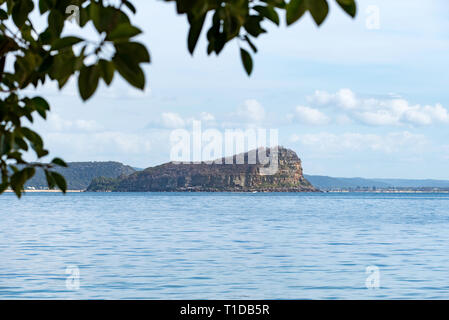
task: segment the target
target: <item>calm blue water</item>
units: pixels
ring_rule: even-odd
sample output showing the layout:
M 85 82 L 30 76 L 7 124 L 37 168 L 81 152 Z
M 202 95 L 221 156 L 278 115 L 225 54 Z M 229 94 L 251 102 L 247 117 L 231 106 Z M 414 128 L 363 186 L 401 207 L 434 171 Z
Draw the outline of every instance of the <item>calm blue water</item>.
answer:
M 173 193 L 88 193 L 63 195 L 39 193 L 26 195 L 20 202 L 12 194 L 0 195 L 0 299 L 17 298 L 110 299 L 114 298 L 143 299 L 345 299 L 426 298 L 449 299 L 449 195 L 439 194 L 247 194 L 203 193 L 199 194 Z M 379 289 L 366 289 L 367 266 L 379 267 Z M 79 289 L 66 284 L 68 266 L 79 267 Z

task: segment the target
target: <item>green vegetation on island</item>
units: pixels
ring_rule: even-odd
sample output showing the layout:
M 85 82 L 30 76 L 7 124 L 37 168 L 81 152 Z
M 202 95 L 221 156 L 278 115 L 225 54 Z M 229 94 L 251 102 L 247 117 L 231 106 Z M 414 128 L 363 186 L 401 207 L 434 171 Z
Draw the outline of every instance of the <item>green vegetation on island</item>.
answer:
M 65 176 L 67 183 L 67 190 L 85 190 L 94 178 L 102 177 L 110 184 L 109 178 L 110 179 L 116 178 L 120 176 L 126 176 L 136 172 L 132 167 L 121 164 L 123 163 L 109 161 L 111 162 L 75 162 L 67 163 L 68 167 L 66 168 L 57 168 L 56 171 Z M 38 189 L 36 190 L 48 189 L 45 175 L 42 170 L 37 170 L 35 176 L 27 182 L 26 189 Z

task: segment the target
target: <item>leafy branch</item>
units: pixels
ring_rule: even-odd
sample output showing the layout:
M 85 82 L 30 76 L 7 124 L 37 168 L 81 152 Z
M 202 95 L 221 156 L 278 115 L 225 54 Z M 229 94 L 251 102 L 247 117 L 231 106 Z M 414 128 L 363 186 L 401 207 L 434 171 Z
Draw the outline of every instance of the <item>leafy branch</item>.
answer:
M 36 170 L 44 170 L 49 188 L 57 187 L 65 193 L 67 185 L 63 177 L 52 169 L 58 166 L 67 166 L 63 160 L 56 158 L 48 163 L 42 163 L 42 159 L 49 154 L 40 135 L 26 126 L 25 122 L 33 123 L 36 116 L 45 119 L 51 107 L 43 97 L 27 97 L 24 90 L 32 87 L 37 88 L 50 81 L 57 82 L 59 89 L 63 88 L 71 78 L 77 78 L 80 98 L 84 101 L 92 98 L 102 80 L 108 87 L 112 82 L 117 71 L 131 86 L 143 90 L 146 82 L 142 64 L 150 63 L 150 56 L 146 47 L 133 39 L 142 32 L 139 28 L 133 25 L 129 16 L 137 12 L 131 1 L 82 0 L 0 0 L 0 170 L 2 178 L 0 185 L 0 194 L 10 187 L 19 198 L 27 181 L 32 178 Z M 236 39 L 239 45 L 240 55 L 246 73 L 250 75 L 253 69 L 252 53 L 257 53 L 255 39 L 267 32 L 261 24 L 266 21 L 280 26 L 280 13 L 284 13 L 287 25 L 292 25 L 309 11 L 317 26 L 321 25 L 329 13 L 328 0 L 217 0 L 164 0 L 175 2 L 178 14 L 185 15 L 190 25 L 187 40 L 188 51 L 193 55 L 206 21 L 210 16 L 210 25 L 206 33 L 208 54 L 220 54 L 227 43 Z M 66 12 L 70 6 L 76 6 L 80 28 L 94 27 L 96 40 L 92 41 L 72 35 L 67 35 L 64 31 L 69 16 Z M 46 28 L 40 32 L 33 26 L 31 14 L 36 9 L 47 21 Z M 335 0 L 342 9 L 352 17 L 356 14 L 355 0 Z M 37 161 L 29 162 L 24 159 L 24 154 L 34 151 Z
M 257 48 L 254 43 L 254 39 L 267 32 L 262 25 L 263 21 L 268 21 L 278 26 L 280 25 L 280 18 L 279 14 L 283 12 L 287 25 L 291 25 L 303 17 L 306 12 L 310 13 L 317 26 L 321 25 L 329 14 L 328 0 L 291 0 L 287 2 L 283 0 L 231 0 L 225 1 L 221 0 L 164 0 L 176 3 L 177 13 L 186 15 L 190 26 L 187 43 L 189 51 L 193 54 L 209 12 L 212 17 L 210 26 L 206 33 L 208 42 L 207 53 L 219 55 L 227 43 L 234 39 L 242 40 L 253 53 L 257 53 Z M 249 76 L 253 69 L 253 61 L 249 51 L 239 46 L 241 59 L 246 72 Z M 352 17 L 356 16 L 356 5 L 355 0 L 335 0 L 346 13 Z

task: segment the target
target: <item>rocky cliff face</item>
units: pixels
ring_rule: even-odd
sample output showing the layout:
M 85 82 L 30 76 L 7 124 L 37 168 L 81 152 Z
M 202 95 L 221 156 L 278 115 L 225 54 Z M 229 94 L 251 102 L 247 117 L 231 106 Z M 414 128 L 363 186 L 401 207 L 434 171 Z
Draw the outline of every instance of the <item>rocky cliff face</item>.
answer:
M 248 164 L 248 153 L 243 154 L 244 164 L 235 164 L 238 156 L 233 157 L 233 164 L 225 164 L 225 158 L 211 164 L 203 163 L 192 163 L 186 164 L 168 163 L 137 172 L 113 182 L 108 186 L 102 181 L 93 181 L 87 191 L 118 191 L 122 192 L 169 191 L 244 192 L 312 192 L 319 191 L 304 178 L 300 160 L 294 151 L 280 147 L 278 147 L 278 164 L 276 173 L 269 175 L 262 175 L 265 166 L 261 164 L 258 158 L 256 164 Z M 271 150 L 267 149 L 263 151 L 270 154 Z

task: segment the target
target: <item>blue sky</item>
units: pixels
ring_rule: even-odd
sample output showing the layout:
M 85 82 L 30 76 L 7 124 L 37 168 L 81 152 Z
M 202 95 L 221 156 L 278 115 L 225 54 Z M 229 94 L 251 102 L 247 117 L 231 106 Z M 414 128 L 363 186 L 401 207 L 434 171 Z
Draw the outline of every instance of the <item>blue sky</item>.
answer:
M 316 27 L 308 14 L 293 26 L 278 28 L 267 23 L 268 34 L 262 35 L 257 42 L 259 52 L 254 58 L 255 68 L 251 78 L 247 77 L 241 65 L 237 43 L 230 43 L 219 57 L 205 55 L 206 42 L 201 39 L 193 58 L 189 55 L 186 46 L 187 24 L 184 17 L 176 15 L 174 5 L 160 1 L 134 0 L 138 11 L 134 21 L 145 33 L 138 39 L 149 48 L 153 62 L 145 68 L 147 79 L 147 90 L 141 93 L 128 86 L 117 76 L 110 88 L 103 87 L 86 103 L 80 102 L 75 81 L 60 93 L 51 85 L 38 91 L 51 101 L 52 111 L 48 121 L 37 123 L 35 127 L 44 137 L 53 156 L 60 156 L 69 161 L 98 161 L 113 160 L 140 167 L 146 167 L 168 161 L 170 154 L 169 132 L 177 128 L 189 129 L 193 119 L 202 120 L 205 127 L 223 130 L 228 127 L 241 128 L 254 127 L 279 130 L 280 144 L 295 150 L 301 158 L 306 173 L 348 177 L 405 178 L 426 178 L 449 179 L 449 79 L 447 71 L 449 67 L 449 4 L 444 0 L 421 1 L 417 0 L 358 0 L 359 8 L 356 19 L 349 18 L 331 1 L 331 14 L 320 28 Z M 376 11 L 380 14 L 378 28 L 369 28 Z M 75 27 L 66 33 L 81 33 Z

